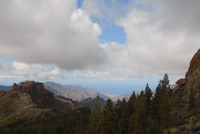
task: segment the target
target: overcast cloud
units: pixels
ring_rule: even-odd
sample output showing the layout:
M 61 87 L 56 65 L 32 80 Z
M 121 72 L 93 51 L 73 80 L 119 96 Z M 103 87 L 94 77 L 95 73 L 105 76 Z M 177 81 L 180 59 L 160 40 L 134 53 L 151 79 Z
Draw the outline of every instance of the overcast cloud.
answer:
M 116 24 L 123 27 L 127 35 L 127 43 L 123 46 L 119 44 L 111 42 L 106 43 L 102 45 L 110 60 L 110 65 L 112 69 L 110 72 L 111 76 L 118 78 L 121 77 L 141 77 L 147 75 L 161 75 L 167 73 L 176 77 L 179 76 L 183 76 L 187 70 L 190 60 L 194 54 L 199 48 L 200 44 L 200 30 L 199 26 L 200 22 L 200 14 L 199 16 L 200 8 L 200 1 L 194 0 L 190 1 L 186 0 L 170 0 L 166 1 L 154 0 L 138 0 L 138 1 L 131 3 L 133 9 L 125 9 L 130 10 L 127 15 L 122 16 L 116 20 L 116 18 L 113 18 Z M 115 8 L 110 8 L 98 0 L 90 2 L 90 0 L 86 0 L 84 7 L 85 9 L 87 6 L 86 12 L 90 11 L 97 14 L 96 16 L 100 18 L 104 15 L 105 11 L 109 13 L 118 12 Z M 110 0 L 114 3 L 116 3 L 116 0 Z M 94 73 L 90 76 L 92 76 L 96 73 Z
M 88 15 L 81 10 L 76 8 L 76 0 L 41 0 L 43 1 L 37 0 L 32 1 L 28 0 L 1 0 L 0 5 L 0 56 L 12 59 L 29 63 L 51 63 L 56 64 L 60 67 L 71 70 L 72 69 L 80 69 L 90 67 L 95 67 L 101 64 L 103 61 L 104 54 L 101 48 L 99 47 L 98 36 L 101 35 L 101 29 L 97 23 L 92 23 Z
M 96 0 L 85 0 L 81 9 L 76 8 L 76 0 L 45 0 L 41 1 L 37 0 L 32 1 L 24 0 L 1 0 L 0 5 L 0 57 L 12 59 L 13 63 L 11 67 L 15 71 L 7 71 L 14 75 L 22 75 L 35 79 L 39 78 L 44 79 L 51 75 L 53 80 L 56 77 L 65 77 L 61 75 L 62 69 L 69 70 L 80 70 L 83 78 L 123 78 L 142 77 L 148 75 L 160 75 L 167 73 L 176 77 L 184 75 L 187 70 L 190 60 L 200 45 L 200 1 L 196 0 L 169 0 L 165 1 L 155 0 L 140 0 L 132 2 L 128 5 L 122 5 L 116 0 L 111 0 L 110 5 L 104 1 Z M 102 33 L 101 28 L 98 24 L 91 21 L 91 16 L 101 19 L 106 19 L 113 22 L 122 27 L 126 33 L 126 44 L 120 44 L 116 42 L 109 42 L 101 44 L 98 38 Z M 38 63 L 48 63 L 56 65 L 53 69 L 44 67 Z M 5 70 L 6 66 L 0 61 L 0 68 Z M 36 76 L 37 72 L 39 74 L 44 71 L 43 76 Z M 31 71 L 33 69 L 36 71 Z

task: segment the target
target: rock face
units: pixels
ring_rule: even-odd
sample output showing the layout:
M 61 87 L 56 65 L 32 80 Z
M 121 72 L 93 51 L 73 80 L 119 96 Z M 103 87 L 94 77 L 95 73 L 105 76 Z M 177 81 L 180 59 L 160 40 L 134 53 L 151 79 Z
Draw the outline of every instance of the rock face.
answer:
M 14 84 L 12 90 L 20 92 L 22 92 L 26 93 L 31 96 L 32 101 L 40 108 L 47 108 L 52 106 L 53 104 L 54 106 L 55 100 L 53 95 L 54 94 L 44 88 L 44 85 L 41 83 L 39 83 L 32 81 L 28 82 L 22 82 L 21 85 Z
M 183 78 L 179 79 L 176 83 L 178 85 L 180 86 L 178 87 L 182 87 L 187 83 L 187 79 Z
M 188 70 L 188 77 L 186 78 L 182 78 L 175 83 L 179 85 L 173 89 L 173 92 L 171 98 L 172 113 L 172 117 L 171 130 L 176 130 L 178 133 L 185 134 L 193 132 L 196 133 L 200 133 L 200 106 L 200 50 L 198 50 L 196 54 L 193 57 L 190 63 L 190 66 Z M 193 107 L 190 107 L 190 103 L 193 103 Z M 191 99 L 192 95 L 193 99 Z M 194 102 L 190 102 L 193 100 Z
M 41 116 L 50 115 L 55 116 L 73 112 L 71 111 L 84 107 L 81 105 L 79 105 L 79 103 L 66 98 L 58 96 L 45 89 L 43 84 L 41 83 L 36 82 L 32 81 L 28 81 L 30 82 L 22 82 L 20 85 L 14 84 L 11 90 L 0 90 L 0 127 L 3 127 L 13 123 L 24 118 L 29 119 L 35 118 Z
M 200 92 L 200 48 L 195 55 L 193 57 L 190 63 L 190 66 L 188 70 L 188 77 L 189 75 L 188 81 L 186 87 L 189 91 L 190 90 L 193 89 L 197 91 L 199 90 Z
M 193 57 L 190 63 L 190 66 L 188 72 L 190 78 L 190 76 L 199 75 L 200 73 L 200 48 L 195 55 Z

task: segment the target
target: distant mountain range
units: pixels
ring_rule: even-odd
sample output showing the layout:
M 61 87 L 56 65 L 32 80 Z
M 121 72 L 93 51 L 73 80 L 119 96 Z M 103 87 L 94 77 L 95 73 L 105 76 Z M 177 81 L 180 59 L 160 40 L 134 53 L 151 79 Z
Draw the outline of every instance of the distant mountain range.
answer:
M 0 90 L 5 89 L 12 89 L 12 86 L 6 86 L 0 85 Z
M 116 102 L 119 98 L 121 101 L 124 97 L 127 101 L 128 100 L 132 93 L 127 94 L 123 95 L 118 95 L 105 92 L 95 88 L 91 88 L 85 87 L 78 85 L 64 85 L 64 86 L 60 84 L 53 82 L 47 82 L 43 83 L 45 88 L 50 91 L 56 95 L 64 96 L 64 97 L 72 99 L 76 101 L 82 101 L 86 99 L 88 102 L 87 98 L 88 99 L 96 98 L 98 96 L 103 99 L 106 100 L 109 98 L 113 100 L 113 102 Z M 12 89 L 12 86 L 6 86 L 0 85 L 0 90 L 5 89 Z M 26 82 L 30 82 L 28 81 L 23 81 Z M 21 83 L 17 84 L 20 85 Z
M 128 101 L 130 97 L 132 94 L 133 93 L 128 93 L 130 94 L 120 95 L 112 98 L 112 101 L 117 102 L 118 98 L 120 100 L 123 100 L 124 97 L 126 101 Z
M 6 126 L 7 124 L 11 124 L 17 121 L 25 118 L 29 119 L 37 117 L 39 118 L 43 115 L 45 116 L 44 112 L 45 113 L 51 115 L 59 115 L 65 113 L 70 113 L 74 110 L 78 110 L 80 108 L 84 108 L 84 106 L 78 102 L 72 100 L 61 96 L 56 95 L 45 89 L 43 83 L 33 82 L 35 81 L 32 81 L 28 82 L 22 82 L 20 85 L 14 84 L 11 90 L 0 90 L 0 127 Z M 85 108 L 89 111 L 89 110 L 86 106 Z
M 117 96 L 118 95 L 108 93 L 94 88 L 83 87 L 79 85 L 67 85 L 63 86 L 60 84 L 52 82 L 45 82 L 44 85 L 45 88 L 57 95 L 59 95 L 63 96 L 67 98 L 70 98 L 74 100 L 79 101 L 89 98 L 96 98 L 98 96 L 104 99 L 105 100 L 109 99 L 107 98 L 112 98 Z

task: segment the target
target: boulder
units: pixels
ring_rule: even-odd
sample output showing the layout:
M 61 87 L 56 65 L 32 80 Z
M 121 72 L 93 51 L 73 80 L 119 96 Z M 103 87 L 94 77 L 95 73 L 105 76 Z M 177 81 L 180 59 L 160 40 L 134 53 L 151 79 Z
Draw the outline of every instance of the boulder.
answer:
M 187 81 L 185 78 L 183 78 L 179 79 L 176 83 L 178 85 L 180 86 L 178 87 L 184 87 L 182 86 L 186 85 Z

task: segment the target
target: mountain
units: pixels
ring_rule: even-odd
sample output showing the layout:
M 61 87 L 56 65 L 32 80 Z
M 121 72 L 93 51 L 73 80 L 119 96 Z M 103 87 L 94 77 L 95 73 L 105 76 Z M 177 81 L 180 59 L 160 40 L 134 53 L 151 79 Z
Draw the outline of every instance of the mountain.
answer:
M 166 73 L 164 77 L 159 83 L 154 96 L 149 96 L 150 99 L 145 99 L 144 91 L 136 96 L 134 95 L 130 98 L 128 102 L 120 101 L 114 106 L 111 100 L 109 98 L 105 103 L 104 99 L 99 97 L 83 99 L 83 100 L 79 102 L 60 96 L 68 87 L 72 93 L 77 94 L 76 93 L 85 89 L 80 86 L 63 86 L 55 83 L 50 83 L 51 85 L 48 91 L 42 83 L 31 81 L 23 82 L 19 84 L 14 84 L 11 90 L 0 90 L 0 134 L 19 134 L 23 133 L 26 134 L 45 133 L 52 134 L 56 133 L 65 134 L 65 133 L 72 134 L 105 133 L 129 133 L 162 134 L 160 133 L 169 134 L 200 134 L 200 50 L 198 50 L 191 60 L 189 68 L 184 78 L 179 79 L 173 89 L 170 89 L 168 83 L 169 81 Z M 93 112 L 95 107 L 96 106 L 100 105 L 101 107 L 105 104 L 103 111 L 90 113 L 89 107 Z M 127 97 L 130 95 L 123 95 L 118 97 Z M 56 95 L 51 92 L 55 92 L 60 95 Z
M 177 86 L 174 88 L 172 93 L 171 100 L 172 121 L 170 128 L 171 131 L 175 131 L 182 134 L 185 133 L 200 133 L 200 84 L 200 49 L 199 49 L 192 59 L 189 67 L 187 75 L 186 73 L 186 78 L 182 78 L 180 79 L 176 82 Z
M 89 107 L 92 112 L 96 111 L 95 110 L 95 105 L 99 105 L 101 110 L 102 110 L 106 102 L 103 98 L 97 97 L 95 98 L 88 98 L 81 101 L 79 102 L 85 106 Z
M 0 90 L 5 89 L 11 89 L 13 87 L 9 86 L 6 86 L 0 85 Z
M 120 96 L 115 96 L 111 98 L 113 102 L 117 102 L 118 98 L 120 100 L 123 100 L 124 97 L 126 101 L 128 101 L 132 94 L 133 93 L 128 93 L 130 94 L 118 95 Z M 133 91 L 137 94 L 135 95 L 140 94 L 140 91 Z M 154 93 L 154 90 L 153 91 Z
M 11 90 L 0 90 L 0 127 L 7 126 L 8 124 L 12 124 L 19 121 L 23 119 L 29 119 L 27 120 L 40 116 L 41 114 L 44 115 L 45 113 L 49 115 L 56 115 L 64 113 L 70 113 L 75 110 L 84 106 L 80 104 L 77 102 L 71 100 L 64 97 L 58 96 L 47 90 L 42 83 L 34 82 L 35 81 L 30 81 L 28 82 L 22 82 L 20 85 L 14 84 Z
M 45 84 L 44 82 L 44 87 L 55 94 L 58 95 L 64 96 L 64 97 L 73 99 L 74 100 L 80 101 L 88 98 L 96 98 L 98 96 L 104 99 L 105 100 L 106 100 L 111 97 L 115 95 L 104 92 L 97 89 L 90 88 L 84 87 L 77 85 L 69 85 L 63 86 L 59 84 L 52 82 L 46 82 Z
M 114 102 L 117 102 L 118 98 L 120 100 L 123 100 L 124 97 L 126 101 L 128 101 L 130 97 L 132 94 L 133 93 L 128 93 L 130 94 L 120 95 L 112 98 L 113 103 Z

